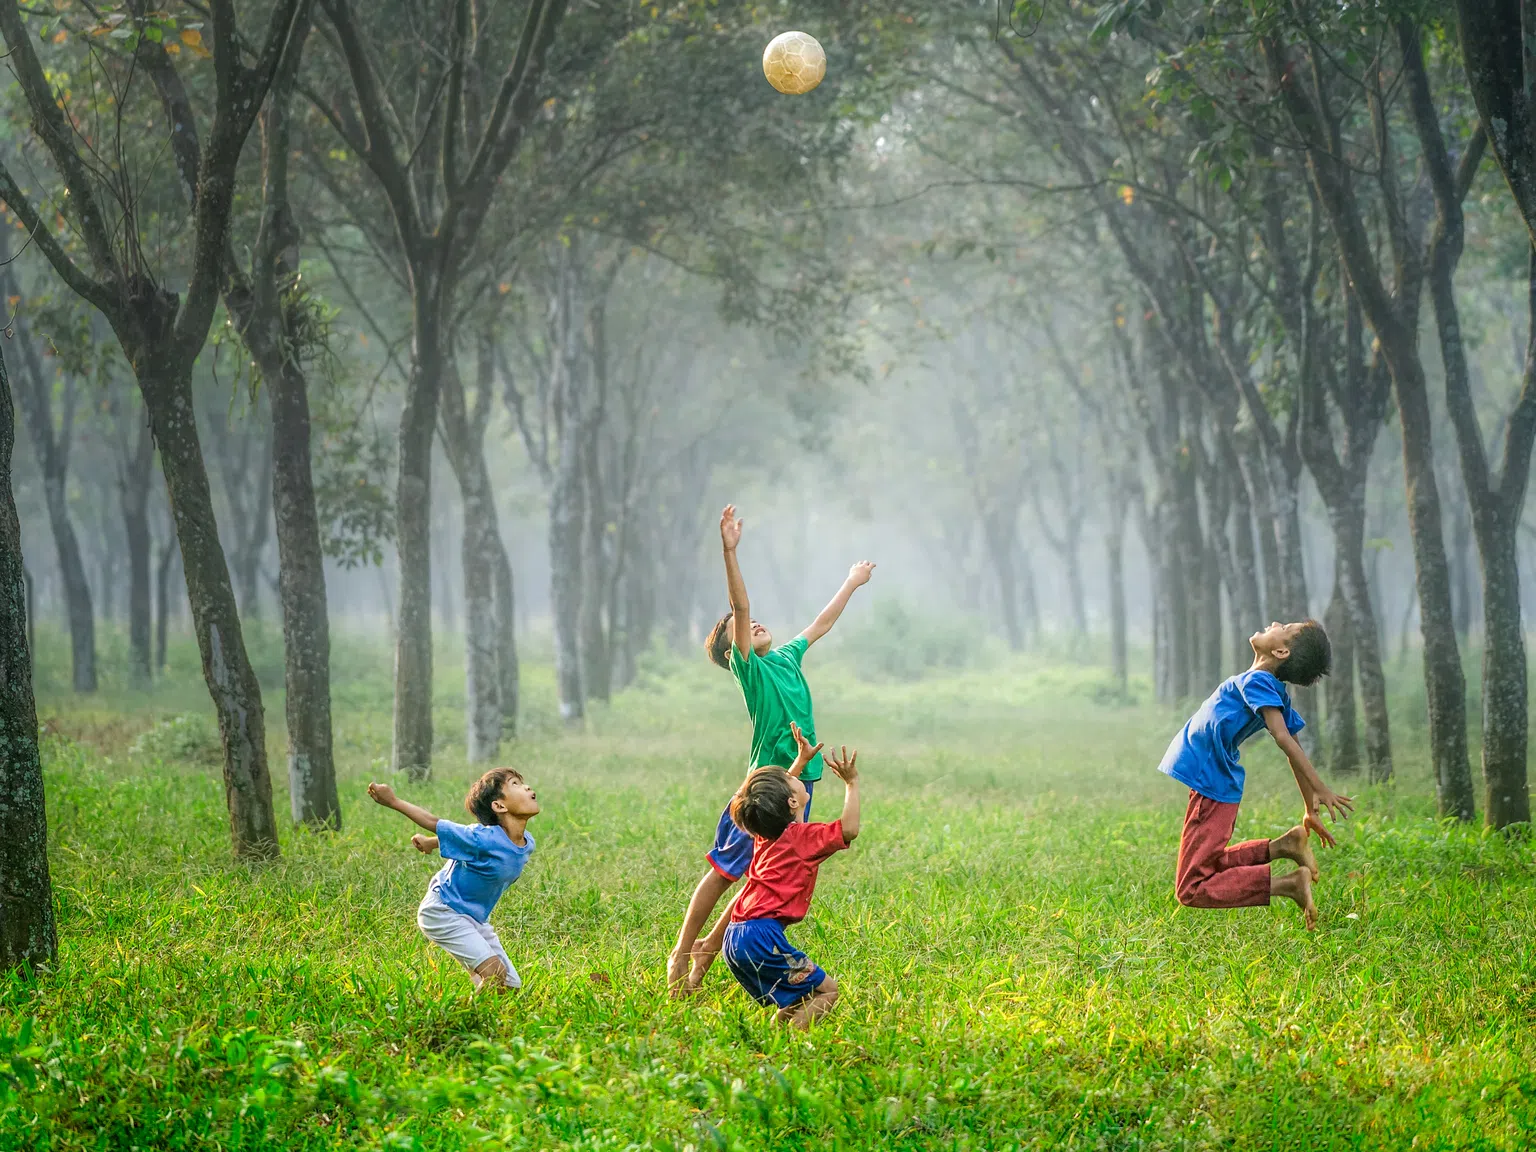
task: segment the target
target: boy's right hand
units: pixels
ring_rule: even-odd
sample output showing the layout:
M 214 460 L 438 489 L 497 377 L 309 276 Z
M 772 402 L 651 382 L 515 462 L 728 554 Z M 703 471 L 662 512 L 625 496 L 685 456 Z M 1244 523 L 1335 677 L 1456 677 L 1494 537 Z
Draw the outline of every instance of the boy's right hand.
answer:
M 734 505 L 727 505 L 722 512 L 720 524 L 720 531 L 723 547 L 728 551 L 734 551 L 739 543 L 742 531 L 743 521 L 736 516 L 736 510 Z
M 852 784 L 858 779 L 858 772 L 856 767 L 857 753 L 855 749 L 850 756 L 847 746 L 842 746 L 840 758 L 838 754 L 827 754 L 823 756 L 825 766 L 832 771 L 847 784 Z
M 391 786 L 387 784 L 371 783 L 368 786 L 368 794 L 379 804 L 388 807 L 394 807 L 397 798 Z
M 437 838 L 421 834 L 416 834 L 411 837 L 411 843 L 420 853 L 427 854 L 437 850 Z

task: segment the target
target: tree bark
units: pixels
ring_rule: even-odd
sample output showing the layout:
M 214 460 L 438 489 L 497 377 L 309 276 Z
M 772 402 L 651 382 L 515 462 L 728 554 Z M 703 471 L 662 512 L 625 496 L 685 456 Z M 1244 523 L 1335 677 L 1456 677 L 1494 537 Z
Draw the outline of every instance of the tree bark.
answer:
M 160 551 L 155 574 L 155 640 L 154 675 L 163 675 L 167 664 L 167 649 L 170 600 L 170 572 L 178 556 L 176 537 L 173 531 L 168 533 L 165 542 Z
M 224 781 L 235 854 L 240 857 L 261 858 L 277 855 L 278 847 L 265 742 L 264 715 L 260 687 L 246 652 L 235 595 L 218 536 L 212 497 L 193 414 L 190 361 L 180 370 L 145 357 L 134 364 L 161 456 L 205 678 L 217 712 L 224 753 Z
M 1345 563 L 1336 553 L 1333 591 L 1324 618 L 1324 624 L 1331 641 L 1334 667 L 1325 684 L 1328 762 L 1330 771 L 1336 774 L 1352 774 L 1358 772 L 1360 765 L 1354 682 L 1355 678 L 1355 654 L 1353 630 L 1347 599 L 1343 589 Z
M 46 509 L 57 556 L 71 638 L 72 686 L 77 693 L 95 692 L 97 685 L 93 603 L 81 550 L 68 509 L 66 490 L 74 407 L 74 380 L 67 381 L 61 432 L 55 432 L 47 378 L 26 322 L 18 316 L 15 322 L 21 370 L 17 383 L 16 395 L 42 476 Z M 0 243 L 0 290 L 7 298 L 21 294 L 10 267 L 9 243 Z
M 56 960 L 57 942 L 47 852 L 47 821 L 27 627 L 25 580 L 19 522 L 11 486 L 11 466 L 14 441 L 13 401 L 4 359 L 0 354 L 0 794 L 5 800 L 0 806 L 0 969 L 29 973 Z
M 119 429 L 124 441 L 121 447 L 119 490 L 129 568 L 129 588 L 130 680 L 135 687 L 146 690 L 152 682 L 151 552 L 152 548 L 148 515 L 148 503 L 153 460 L 153 444 L 146 421 L 131 429 Z M 126 423 L 126 414 L 120 412 L 115 415 L 119 423 Z
M 483 436 L 491 405 L 489 361 L 483 355 L 473 412 L 467 406 L 462 382 L 454 365 L 447 365 L 441 384 L 441 422 L 443 443 L 460 488 L 463 516 L 461 563 L 463 579 L 466 688 L 466 756 L 470 763 L 488 763 L 498 758 L 503 725 L 499 660 L 502 643 L 497 600 L 498 554 L 505 555 L 497 528 L 494 495 L 484 457 Z
M 1116 495 L 1112 495 L 1108 512 L 1109 523 L 1105 536 L 1110 625 L 1111 629 L 1111 671 L 1119 694 L 1125 698 L 1128 694 L 1128 657 L 1127 612 L 1124 576 L 1124 507 Z

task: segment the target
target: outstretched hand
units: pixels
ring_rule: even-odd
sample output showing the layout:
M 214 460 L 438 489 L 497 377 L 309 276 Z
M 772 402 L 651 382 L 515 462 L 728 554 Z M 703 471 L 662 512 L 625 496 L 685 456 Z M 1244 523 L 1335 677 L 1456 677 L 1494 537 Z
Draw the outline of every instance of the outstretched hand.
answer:
M 841 755 L 833 753 L 826 754 L 823 758 L 825 766 L 836 774 L 847 786 L 852 784 L 858 779 L 858 772 L 856 767 L 857 751 L 855 750 L 850 754 L 846 746 L 841 746 Z
M 388 784 L 370 783 L 368 787 L 368 793 L 373 800 L 381 805 L 388 807 L 394 807 L 397 799 L 392 787 Z
M 734 505 L 727 505 L 721 513 L 720 530 L 723 547 L 729 551 L 734 550 L 738 545 L 742 533 L 743 521 L 736 516 L 736 509 Z
M 788 770 L 791 776 L 799 777 L 808 764 L 822 749 L 824 745 L 820 742 L 812 746 L 796 723 L 791 721 L 790 728 L 791 734 L 797 745 L 798 751 L 795 760 Z
M 856 586 L 862 586 L 868 582 L 876 566 L 873 561 L 863 560 L 853 564 L 849 571 L 848 580 Z
M 1320 808 L 1326 809 L 1335 822 L 1346 818 L 1352 813 L 1353 803 L 1351 798 L 1336 793 L 1323 787 L 1317 791 L 1313 798 L 1313 810 Z

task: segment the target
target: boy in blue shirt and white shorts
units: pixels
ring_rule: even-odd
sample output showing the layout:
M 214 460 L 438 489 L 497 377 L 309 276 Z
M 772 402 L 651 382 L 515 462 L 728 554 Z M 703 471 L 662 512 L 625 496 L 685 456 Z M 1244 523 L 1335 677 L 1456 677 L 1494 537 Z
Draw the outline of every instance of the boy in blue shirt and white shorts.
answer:
M 1308 930 L 1314 928 L 1317 914 L 1310 887 L 1320 873 L 1308 839 L 1313 831 L 1330 847 L 1336 841 L 1318 818 L 1323 808 L 1336 820 L 1349 814 L 1353 801 L 1325 787 L 1295 737 L 1305 723 L 1292 707 L 1286 684 L 1312 685 L 1331 669 L 1331 646 L 1325 631 L 1315 619 L 1289 624 L 1274 623 L 1249 639 L 1255 657 L 1250 669 L 1223 682 L 1175 736 L 1164 756 L 1159 769 L 1190 789 L 1177 867 L 1176 894 L 1181 905 L 1204 908 L 1234 908 L 1268 904 L 1274 895 L 1294 900 L 1302 910 Z M 1230 845 L 1245 781 L 1245 771 L 1239 760 L 1238 746 L 1262 729 L 1267 729 L 1288 760 L 1305 805 L 1303 821 L 1278 838 Z M 1284 875 L 1272 875 L 1270 861 L 1292 859 L 1300 867 Z
M 477 991 L 489 986 L 501 993 L 521 987 L 521 980 L 487 918 L 506 889 L 517 880 L 535 848 L 534 838 L 526 832 L 527 822 L 540 811 L 535 794 L 515 769 L 503 767 L 487 771 L 470 789 L 464 805 L 479 823 L 467 826 L 440 819 L 419 806 L 399 799 L 389 785 L 370 783 L 367 791 L 376 802 L 400 812 L 433 835 L 413 835 L 411 844 L 423 853 L 437 852 L 448 862 L 434 875 L 418 910 L 418 925 L 424 935 L 459 961 L 470 973 Z

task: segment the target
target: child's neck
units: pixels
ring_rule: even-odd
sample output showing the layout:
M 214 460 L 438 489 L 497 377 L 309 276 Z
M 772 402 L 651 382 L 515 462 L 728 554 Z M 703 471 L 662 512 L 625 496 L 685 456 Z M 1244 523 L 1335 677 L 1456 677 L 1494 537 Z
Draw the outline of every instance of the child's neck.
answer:
M 513 816 L 504 814 L 500 816 L 498 824 L 515 845 L 522 846 L 526 845 L 526 826 L 529 818 L 525 816 Z
M 1282 662 L 1270 654 L 1255 653 L 1254 659 L 1249 671 L 1262 671 L 1274 674 L 1280 666 Z

